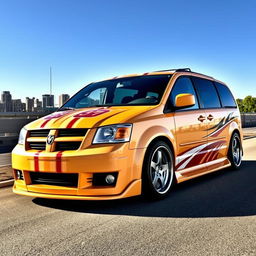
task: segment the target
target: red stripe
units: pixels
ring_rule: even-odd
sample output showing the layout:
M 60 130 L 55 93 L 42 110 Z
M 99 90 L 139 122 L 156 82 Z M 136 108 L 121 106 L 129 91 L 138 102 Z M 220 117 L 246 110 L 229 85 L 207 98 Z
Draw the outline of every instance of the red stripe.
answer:
M 195 165 L 197 165 L 201 163 L 201 159 L 205 157 L 203 164 L 204 163 L 210 160 L 208 159 L 214 155 L 216 151 L 214 151 L 215 147 L 218 147 L 224 143 L 225 141 L 221 140 L 223 141 L 218 141 L 212 144 L 208 145 L 204 148 L 199 151 L 195 152 L 193 156 L 189 156 L 184 159 L 178 164 L 176 165 L 176 169 L 179 169 L 181 165 L 187 161 L 190 157 L 192 157 L 190 161 L 187 164 L 185 168 L 191 167 Z M 206 150 L 211 150 L 213 151 L 203 153 L 203 151 L 208 151 Z M 189 151 L 192 149 L 188 150 Z M 195 146 L 194 148 L 196 148 Z
M 223 144 L 222 144 L 217 148 L 217 152 L 216 150 L 215 152 L 212 156 L 209 161 L 212 161 L 217 159 L 220 151 Z
M 209 154 L 205 160 L 205 162 L 209 162 L 213 160 L 213 156 L 217 153 L 215 152 L 219 152 L 219 148 L 224 144 L 222 143 L 220 143 L 217 145 L 216 146 L 213 150 L 209 152 Z
M 67 126 L 67 128 L 72 128 L 73 126 L 80 118 L 74 118 L 74 119 L 70 121 L 70 122 Z
M 51 119 L 48 119 L 46 120 L 41 124 L 40 128 L 44 128 L 45 126 Z
M 57 173 L 61 173 L 62 171 L 62 162 L 61 164 L 62 160 L 61 161 L 63 151 L 61 151 L 57 153 L 56 158 L 56 171 Z
M 193 149 L 202 145 L 206 145 L 208 143 L 202 143 L 192 148 L 190 148 L 184 151 L 177 156 L 181 156 Z
M 217 159 L 219 154 L 219 149 L 213 156 L 211 160 L 210 161 L 216 160 Z
M 39 151 L 35 153 L 34 158 L 34 170 L 37 172 L 39 172 L 39 154 L 43 151 Z
M 180 162 L 176 165 L 176 169 L 179 169 L 180 166 L 191 157 L 191 155 L 187 157 Z
M 192 167 L 196 165 L 199 165 L 201 161 L 201 159 L 208 153 L 203 153 L 204 150 L 203 150 L 201 151 L 200 151 L 195 155 L 194 156 L 191 160 L 185 167 L 186 168 Z

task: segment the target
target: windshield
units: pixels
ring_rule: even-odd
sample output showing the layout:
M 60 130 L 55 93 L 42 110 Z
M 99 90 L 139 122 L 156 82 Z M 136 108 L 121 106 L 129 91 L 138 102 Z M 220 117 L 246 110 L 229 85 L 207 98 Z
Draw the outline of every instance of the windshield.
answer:
M 128 77 L 124 78 L 108 80 L 94 83 L 90 84 L 84 88 L 76 94 L 67 102 L 59 110 L 71 109 L 75 109 L 91 107 L 96 106 L 110 106 L 131 105 L 135 106 L 140 105 L 155 105 L 159 103 L 162 97 L 168 83 L 172 75 L 150 75 L 148 76 Z

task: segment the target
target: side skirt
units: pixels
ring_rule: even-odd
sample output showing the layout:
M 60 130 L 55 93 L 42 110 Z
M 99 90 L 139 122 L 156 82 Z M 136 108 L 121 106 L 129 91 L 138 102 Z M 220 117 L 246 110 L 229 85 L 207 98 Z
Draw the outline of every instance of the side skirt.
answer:
M 226 158 L 222 158 L 206 163 L 192 167 L 178 171 L 175 172 L 177 181 L 177 183 L 180 183 L 187 180 L 191 179 L 210 173 L 226 168 L 231 166 L 231 165 L 230 161 Z

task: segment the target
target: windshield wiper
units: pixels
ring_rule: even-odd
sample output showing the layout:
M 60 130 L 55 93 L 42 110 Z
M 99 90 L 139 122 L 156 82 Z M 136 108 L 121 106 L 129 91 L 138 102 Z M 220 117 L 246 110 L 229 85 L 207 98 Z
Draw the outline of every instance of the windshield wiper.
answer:
M 71 110 L 75 110 L 75 108 L 71 107 L 63 107 L 57 110 L 60 111 Z

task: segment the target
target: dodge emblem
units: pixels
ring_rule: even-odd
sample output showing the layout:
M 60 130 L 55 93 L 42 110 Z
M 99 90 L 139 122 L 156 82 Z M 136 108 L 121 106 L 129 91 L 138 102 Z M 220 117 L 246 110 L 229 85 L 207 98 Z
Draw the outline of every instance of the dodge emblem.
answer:
M 47 138 L 47 143 L 48 145 L 52 145 L 54 141 L 55 137 L 54 135 L 48 135 Z

